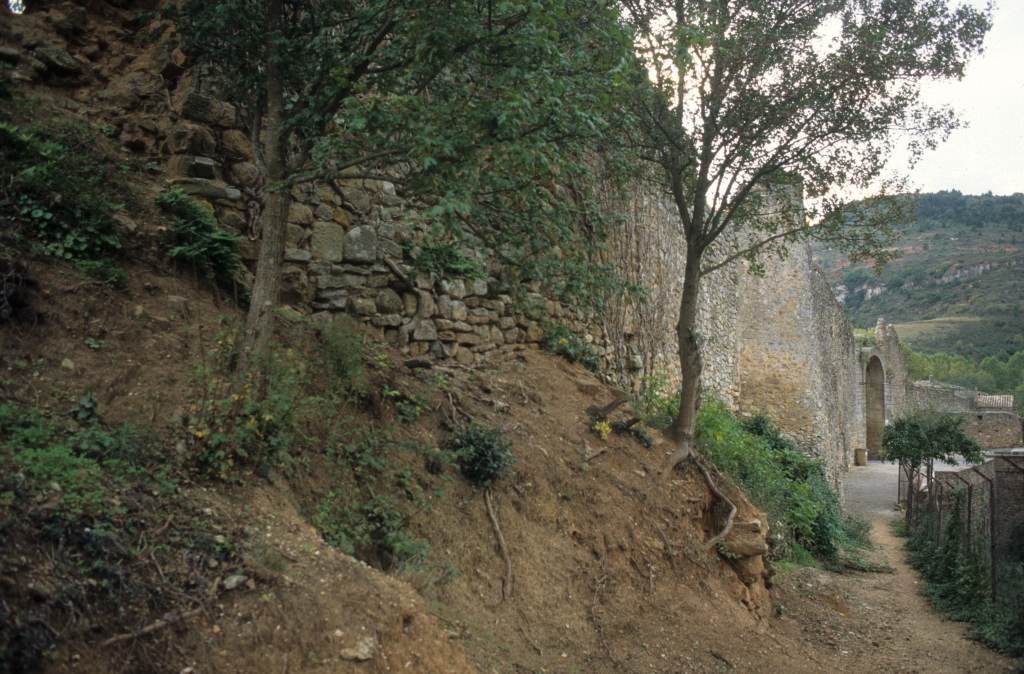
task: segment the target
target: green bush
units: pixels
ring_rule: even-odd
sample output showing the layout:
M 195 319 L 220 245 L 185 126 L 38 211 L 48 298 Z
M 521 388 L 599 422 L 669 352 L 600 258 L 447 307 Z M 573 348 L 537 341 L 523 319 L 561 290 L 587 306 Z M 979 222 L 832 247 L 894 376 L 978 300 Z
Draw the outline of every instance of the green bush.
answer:
M 229 371 L 236 343 L 231 335 L 218 338 L 218 350 L 210 355 L 215 365 L 201 367 L 197 373 L 199 395 L 191 401 L 183 418 L 185 438 L 200 472 L 215 479 L 228 480 L 235 478 L 237 469 L 247 467 L 263 472 L 285 460 L 295 435 L 295 421 L 305 401 L 306 363 L 298 354 L 289 350 L 269 354 L 261 366 L 252 368 L 243 375 L 235 375 Z
M 420 243 L 415 254 L 410 253 L 412 265 L 417 271 L 434 274 L 440 277 L 477 279 L 487 277 L 477 261 L 469 257 L 454 243 L 424 241 Z
M 654 428 L 664 429 L 669 427 L 678 415 L 680 402 L 680 393 L 677 389 L 672 391 L 667 378 L 662 372 L 643 377 L 640 390 L 634 402 L 634 407 L 644 423 Z
M 312 517 L 313 524 L 329 544 L 386 570 L 419 565 L 426 561 L 430 546 L 408 533 L 408 513 L 428 509 L 430 504 L 426 496 L 426 477 L 415 475 L 408 462 L 399 460 L 402 455 L 422 455 L 430 462 L 451 463 L 443 453 L 412 441 L 398 442 L 387 434 L 370 429 L 359 433 L 354 441 L 340 445 L 334 451 L 340 465 L 345 468 L 352 481 L 352 488 L 331 490 L 317 501 Z
M 738 483 L 758 506 L 768 512 L 776 557 L 796 560 L 802 548 L 825 561 L 851 560 L 866 543 L 867 528 L 862 522 L 842 516 L 836 494 L 829 485 L 821 462 L 799 451 L 765 418 L 755 417 L 741 424 L 720 402 L 705 402 L 699 411 L 696 428 L 698 445 L 722 472 Z
M 115 167 L 100 154 L 98 134 L 83 124 L 65 124 L 49 129 L 26 130 L 12 124 L 0 122 L 0 184 L 13 204 L 12 217 L 44 253 L 72 262 L 90 262 L 102 269 L 113 268 L 110 257 L 119 253 L 122 247 L 113 217 L 121 207 L 110 194 L 111 174 Z
M 601 358 L 591 346 L 564 325 L 548 325 L 541 342 L 541 347 L 550 352 L 561 356 L 570 362 L 582 364 L 586 369 L 596 372 L 601 368 Z
M 945 519 L 942 544 L 937 542 L 938 522 L 933 512 L 923 513 L 909 530 L 903 524 L 903 533 L 907 535 L 911 563 L 928 583 L 925 592 L 933 604 L 952 618 L 971 624 L 971 635 L 998 650 L 1014 657 L 1024 656 L 1024 560 L 1011 559 L 998 568 L 999 587 L 997 603 L 991 603 L 991 578 L 989 568 L 976 551 L 963 544 L 962 538 L 964 491 L 961 487 L 953 492 Z
M 238 249 L 238 238 L 219 227 L 214 213 L 207 205 L 180 190 L 170 190 L 159 195 L 156 200 L 158 206 L 173 216 L 171 231 L 173 240 L 167 249 L 168 256 L 175 260 L 184 262 L 192 266 L 206 277 L 212 279 L 224 288 L 233 288 L 237 272 L 241 269 L 241 259 Z
M 77 431 L 62 428 L 36 410 L 5 404 L 0 406 L 0 458 L 6 456 L 11 468 L 24 476 L 29 493 L 37 495 L 46 493 L 59 498 L 56 513 L 65 520 L 95 517 L 113 512 L 117 509 L 106 501 L 106 494 L 111 485 L 119 482 L 124 473 L 122 458 L 126 453 L 123 434 L 111 433 L 103 428 L 93 406 L 90 414 L 85 414 L 81 403 L 75 414 L 79 427 Z M 94 398 L 87 396 L 82 401 L 87 409 Z
M 500 429 L 486 427 L 473 422 L 453 434 L 448 446 L 454 455 L 462 473 L 469 481 L 479 486 L 488 487 L 503 476 L 515 461 L 511 451 L 511 443 Z
M 334 378 L 333 383 L 342 393 L 357 399 L 365 398 L 370 393 L 370 385 L 365 366 L 365 338 L 358 325 L 351 317 L 342 315 L 333 318 L 323 331 L 322 340 L 322 354 L 329 371 Z

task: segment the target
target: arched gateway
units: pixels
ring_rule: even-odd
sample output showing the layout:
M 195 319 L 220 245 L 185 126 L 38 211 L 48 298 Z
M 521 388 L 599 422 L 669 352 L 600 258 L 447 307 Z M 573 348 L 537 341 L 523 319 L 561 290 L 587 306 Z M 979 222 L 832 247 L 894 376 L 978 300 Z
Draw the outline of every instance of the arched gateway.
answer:
M 878 356 L 872 355 L 868 361 L 865 371 L 865 407 L 866 429 L 866 442 L 869 458 L 876 459 L 881 458 L 882 442 L 882 436 L 885 425 L 885 374 L 883 364 Z

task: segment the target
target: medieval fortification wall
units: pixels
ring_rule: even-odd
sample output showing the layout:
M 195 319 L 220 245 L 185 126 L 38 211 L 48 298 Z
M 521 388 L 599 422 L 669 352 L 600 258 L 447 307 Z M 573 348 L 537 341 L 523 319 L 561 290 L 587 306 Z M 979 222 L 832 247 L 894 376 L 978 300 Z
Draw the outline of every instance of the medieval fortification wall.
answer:
M 500 280 L 500 271 L 490 266 L 490 277 L 470 280 L 418 274 L 404 259 L 415 240 L 408 205 L 386 181 L 345 180 L 295 188 L 289 217 L 285 300 L 294 311 L 322 318 L 344 312 L 379 330 L 381 337 L 412 355 L 476 364 L 495 351 L 540 343 L 546 325 L 557 323 L 569 327 L 593 347 L 610 379 L 634 389 L 652 375 L 677 383 L 683 375 L 677 358 L 675 329 L 685 258 L 680 225 L 673 206 L 647 188 L 639 185 L 626 203 L 616 205 L 626 216 L 623 226 L 613 234 L 608 254 L 626 279 L 649 290 L 646 299 L 614 298 L 603 316 L 547 299 L 534 288 L 517 294 Z M 885 423 L 906 410 L 923 407 L 947 395 L 910 385 L 895 330 L 881 322 L 870 340 L 860 343 L 805 244 L 796 244 L 784 259 L 770 261 L 766 276 L 752 276 L 739 261 L 705 278 L 699 322 L 705 358 L 703 394 L 719 398 L 740 414 L 766 413 L 805 450 L 821 457 L 835 482 L 850 464 L 856 447 L 876 450 Z M 242 234 L 252 231 L 261 177 L 231 106 L 198 89 L 185 74 L 172 100 L 181 120 L 155 138 L 144 139 L 166 150 L 169 183 L 210 202 L 223 226 Z M 992 437 L 1010 437 L 994 416 L 973 424 Z M 252 263 L 258 244 L 250 240 L 243 253 Z M 717 255 L 733 250 L 738 242 L 725 241 Z

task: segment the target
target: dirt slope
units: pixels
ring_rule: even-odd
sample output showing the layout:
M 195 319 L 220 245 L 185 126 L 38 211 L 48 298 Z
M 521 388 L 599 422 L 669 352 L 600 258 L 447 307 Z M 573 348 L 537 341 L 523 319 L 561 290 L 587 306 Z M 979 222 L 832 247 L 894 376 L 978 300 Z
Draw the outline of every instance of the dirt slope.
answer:
M 721 508 L 691 465 L 664 480 L 654 477 L 667 452 L 614 434 L 605 442 L 591 432 L 587 408 L 610 401 L 615 393 L 587 371 L 536 351 L 504 350 L 476 369 L 453 367 L 416 373 L 405 367 L 402 354 L 377 345 L 389 386 L 417 395 L 428 411 L 413 424 L 400 425 L 388 406 L 337 410 L 351 417 L 352 431 L 372 426 L 438 445 L 447 437 L 450 420 L 472 418 L 503 428 L 512 440 L 517 464 L 492 492 L 512 565 L 511 597 L 501 599 L 505 567 L 482 493 L 449 469 L 447 485 L 428 510 L 412 515 L 408 529 L 431 545 L 431 562 L 458 570 L 442 580 L 427 570 L 385 574 L 328 546 L 309 521 L 319 495 L 335 486 L 330 457 L 318 446 L 295 446 L 291 469 L 226 484 L 182 474 L 179 495 L 210 531 L 222 531 L 234 547 L 228 569 L 204 565 L 206 587 L 187 589 L 204 598 L 186 618 L 161 627 L 162 602 L 128 634 L 98 620 L 82 631 L 49 626 L 58 645 L 47 664 L 48 671 L 87 672 L 498 672 L 786 672 L 861 671 L 916 666 L 908 651 L 863 668 L 846 658 L 836 634 L 871 634 L 872 613 L 847 599 L 883 577 L 813 575 L 810 588 L 794 573 L 773 588 L 759 557 L 729 561 L 703 545 L 720 526 Z M 156 253 L 161 223 L 151 209 L 129 213 L 135 230 L 125 289 L 111 290 L 48 258 L 23 257 L 36 283 L 33 321 L 0 327 L 0 402 L 13 400 L 61 415 L 86 391 L 94 392 L 107 423 L 131 422 L 158 430 L 166 452 L 181 464 L 179 412 L 195 391 L 192 374 L 224 324 L 240 317 L 233 304 L 171 269 Z M 53 42 L 80 60 L 84 73 L 75 83 L 44 79 L 29 85 L 39 108 L 51 105 L 95 125 L 111 124 L 131 151 L 158 158 L 155 127 L 169 124 L 164 92 L 149 85 L 173 72 L 173 58 L 133 23 L 133 12 L 99 3 L 89 5 L 89 32 L 58 31 L 77 6 L 63 4 L 18 23 L 20 46 Z M 0 570 L 0 599 L 24 606 L 23 588 L 52 571 L 53 548 L 23 540 L 0 557 L 21 562 Z M 133 175 L 124 187 L 151 196 L 159 187 L 159 176 Z M 739 522 L 764 518 L 730 485 L 721 485 L 740 507 Z M 285 333 L 298 344 L 316 340 L 316 327 L 298 324 Z M 160 544 L 167 525 L 154 525 L 145 535 Z M 245 575 L 245 581 L 227 590 L 230 574 Z M 170 572 L 141 559 L 150 574 Z M 433 382 L 440 371 L 448 381 L 444 391 Z

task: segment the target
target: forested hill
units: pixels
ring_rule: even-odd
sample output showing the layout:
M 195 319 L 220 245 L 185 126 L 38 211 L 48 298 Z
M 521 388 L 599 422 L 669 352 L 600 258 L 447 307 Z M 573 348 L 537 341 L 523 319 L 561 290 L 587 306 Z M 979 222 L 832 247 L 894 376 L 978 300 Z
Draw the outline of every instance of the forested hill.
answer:
M 899 257 L 888 264 L 878 276 L 865 264 L 851 265 L 844 256 L 818 247 L 814 255 L 825 270 L 854 324 L 859 327 L 871 327 L 880 315 L 896 325 L 902 339 L 917 350 L 950 352 L 976 359 L 991 355 L 1003 357 L 1024 348 L 1024 194 L 1018 193 L 1011 196 L 965 195 L 953 190 L 919 195 L 915 220 L 900 226 Z

